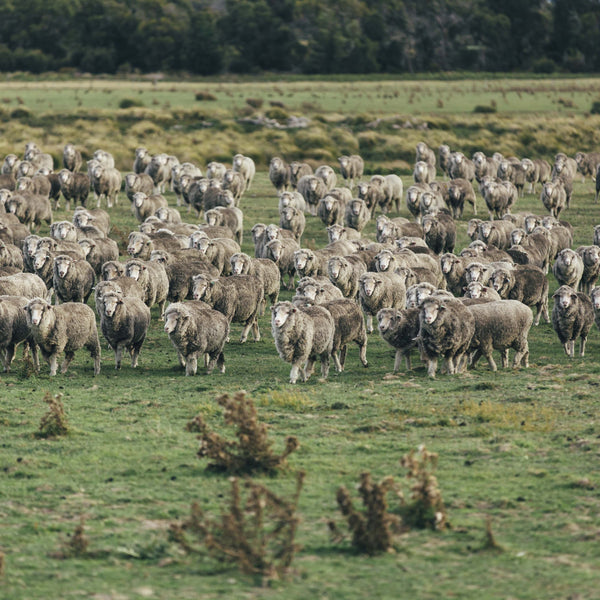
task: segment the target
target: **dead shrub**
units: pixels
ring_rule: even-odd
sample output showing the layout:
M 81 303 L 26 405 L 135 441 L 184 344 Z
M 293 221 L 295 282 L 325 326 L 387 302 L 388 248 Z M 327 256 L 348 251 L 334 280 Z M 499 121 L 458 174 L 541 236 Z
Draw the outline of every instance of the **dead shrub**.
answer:
M 201 91 L 195 93 L 195 99 L 198 101 L 216 101 L 217 97 L 213 94 L 209 92 Z
M 198 453 L 198 457 L 211 459 L 208 468 L 236 474 L 248 474 L 256 472 L 274 473 L 285 465 L 287 456 L 300 447 L 297 438 L 290 435 L 286 440 L 286 446 L 283 452 L 277 456 L 271 449 L 272 443 L 267 436 L 267 426 L 259 421 L 257 410 L 252 399 L 246 396 L 245 391 L 239 391 L 232 397 L 226 394 L 217 398 L 217 403 L 225 409 L 224 416 L 225 424 L 237 428 L 236 435 L 237 441 L 229 440 L 210 430 L 200 414 L 188 423 L 186 428 L 190 431 L 199 433 L 201 443 Z
M 301 471 L 297 477 L 295 492 L 290 500 L 279 497 L 263 485 L 247 480 L 243 485 L 247 490 L 246 499 L 242 497 L 239 480 L 231 477 L 231 495 L 228 512 L 223 512 L 218 519 L 205 514 L 198 503 L 192 504 L 190 518 L 182 524 L 172 524 L 170 530 L 171 540 L 177 543 L 188 553 L 202 552 L 201 547 L 196 546 L 189 536 L 194 535 L 210 555 L 221 561 L 236 563 L 242 572 L 251 575 L 261 576 L 266 580 L 282 578 L 288 572 L 298 547 L 294 542 L 299 520 L 296 513 L 299 496 L 303 485 L 305 474 Z
M 68 434 L 69 430 L 69 426 L 63 404 L 61 400 L 63 394 L 52 395 L 47 391 L 43 399 L 48 406 L 48 411 L 41 419 L 39 428 L 35 435 L 38 438 L 46 439 L 60 437 Z
M 50 556 L 54 558 L 63 559 L 82 557 L 86 555 L 89 544 L 89 539 L 84 532 L 84 519 L 82 518 L 80 522 L 76 527 L 72 535 L 68 535 L 66 539 L 63 540 L 60 548 Z

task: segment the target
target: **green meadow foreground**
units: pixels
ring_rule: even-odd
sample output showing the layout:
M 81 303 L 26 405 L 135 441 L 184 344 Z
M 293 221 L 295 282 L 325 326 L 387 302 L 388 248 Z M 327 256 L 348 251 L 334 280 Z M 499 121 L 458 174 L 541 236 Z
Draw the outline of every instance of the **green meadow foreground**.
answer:
M 114 371 L 114 357 L 103 342 L 102 374 L 94 378 L 89 354 L 78 352 L 67 374 L 49 378 L 46 363 L 38 376 L 32 375 L 18 353 L 11 373 L 0 377 L 0 551 L 3 555 L 0 598 L 113 598 L 354 598 L 597 598 L 600 561 L 599 431 L 600 331 L 591 329 L 586 357 L 568 360 L 550 324 L 543 322 L 530 333 L 530 369 L 489 371 L 485 362 L 461 375 L 430 380 L 423 365 L 392 375 L 394 353 L 375 333 L 369 336 L 367 369 L 360 364 L 356 347 L 349 348 L 345 372 L 293 386 L 288 383 L 290 366 L 278 358 L 270 331 L 269 310 L 260 320 L 262 341 L 239 344 L 240 325 L 234 324 L 225 352 L 227 373 L 185 377 L 155 308 L 136 371 L 125 360 L 121 372 Z M 415 143 L 421 139 L 434 147 L 444 142 L 470 156 L 475 149 L 552 160 L 555 151 L 597 150 L 590 142 L 599 120 L 583 114 L 600 95 L 598 80 L 546 81 L 557 89 L 556 98 L 570 98 L 567 86 L 578 88 L 572 110 L 550 101 L 534 109 L 540 82 L 519 81 L 523 103 L 513 114 L 502 104 L 503 88 L 512 107 L 513 97 L 498 81 L 490 82 L 494 96 L 473 98 L 456 90 L 483 86 L 478 82 L 411 82 L 420 88 L 411 105 L 403 87 L 395 101 L 377 96 L 376 82 L 348 82 L 356 98 L 324 83 L 158 84 L 172 100 L 147 101 L 154 92 L 150 83 L 141 92 L 146 108 L 117 109 L 117 105 L 78 104 L 68 96 L 53 95 L 57 82 L 18 89 L 0 83 L 0 96 L 5 98 L 0 151 L 20 153 L 30 138 L 58 158 L 68 140 L 90 154 L 98 147 L 114 152 L 121 171 L 129 171 L 137 144 L 197 162 L 203 169 L 211 158 L 229 162 L 236 151 L 252 155 L 259 165 L 255 183 L 241 200 L 245 223 L 243 250 L 253 255 L 250 227 L 257 222 L 278 222 L 277 198 L 265 172 L 269 154 L 334 165 L 340 153 L 360 152 L 370 172 L 396 168 L 407 188 Z M 253 398 L 278 452 L 291 434 L 301 443 L 283 474 L 255 478 L 284 497 L 292 496 L 297 470 L 307 471 L 299 506 L 298 550 L 289 578 L 266 585 L 206 556 L 186 555 L 168 536 L 169 526 L 188 517 L 193 501 L 213 515 L 226 508 L 231 487 L 227 476 L 204 470 L 208 461 L 197 458 L 197 436 L 184 428 L 199 413 L 217 432 L 226 432 L 216 397 L 243 389 Z M 371 558 L 353 552 L 349 537 L 333 543 L 327 521 L 335 519 L 341 532 L 347 531 L 336 504 L 336 490 L 343 484 L 354 493 L 361 473 L 369 470 L 376 481 L 390 474 L 409 493 L 400 458 L 422 444 L 440 456 L 436 473 L 451 527 L 443 532 L 413 530 L 396 537 L 395 552 Z M 290 114 L 310 113 L 312 125 L 305 131 L 254 128 L 239 121 L 245 98 L 264 98 L 266 111 L 275 87 Z M 561 215 L 575 226 L 574 247 L 592 243 L 593 226 L 600 222 L 600 205 L 594 203 L 594 182 L 577 180 L 571 208 Z M 61 393 L 71 433 L 49 441 L 34 436 L 47 407 L 42 398 Z M 136 227 L 124 194 L 112 213 L 113 237 L 123 249 L 128 232 Z M 364 127 L 373 118 L 393 115 L 398 123 L 411 119 L 429 123 L 428 129 Z M 74 558 L 58 558 L 81 522 L 90 546 Z M 302 245 L 315 248 L 327 242 L 320 220 L 308 217 Z M 133 84 L 121 92 L 119 82 L 89 82 L 90 94 L 99 86 L 102 97 L 135 97 Z M 239 99 L 238 105 L 194 100 L 200 88 Z M 524 195 L 514 210 L 544 213 L 538 195 Z M 498 115 L 472 115 L 473 105 L 488 103 L 497 97 Z M 472 213 L 467 207 L 459 228 L 457 251 L 467 245 L 466 224 Z M 198 111 L 218 125 L 193 128 Z M 488 519 L 499 549 L 485 543 Z M 416 110 L 418 96 L 436 100 Z M 381 82 L 392 96 L 401 84 Z M 29 109 L 22 118 L 10 115 L 20 107 Z M 72 86 L 84 99 L 86 83 Z M 72 218 L 61 208 L 54 220 Z M 458 97 L 456 106 L 436 99 Z M 478 195 L 478 216 L 487 214 Z M 374 239 L 373 222 L 363 234 Z M 550 274 L 550 294 L 558 287 Z M 248 149 L 264 144 L 256 156 Z

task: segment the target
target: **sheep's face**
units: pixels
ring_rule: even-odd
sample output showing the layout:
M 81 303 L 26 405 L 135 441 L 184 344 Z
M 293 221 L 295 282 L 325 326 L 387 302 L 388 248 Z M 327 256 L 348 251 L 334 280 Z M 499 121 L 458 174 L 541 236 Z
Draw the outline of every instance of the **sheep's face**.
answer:
M 113 317 L 117 310 L 120 304 L 124 304 L 122 298 L 120 294 L 113 292 L 106 292 L 102 297 L 102 301 L 104 308 L 104 313 L 108 318 Z
M 329 243 L 332 243 L 341 239 L 342 239 L 342 232 L 343 228 L 337 224 L 333 226 L 329 226 L 327 229 Z
M 307 252 L 303 250 L 294 252 L 294 260 L 295 268 L 299 271 L 304 270 L 307 265 L 309 261 L 309 256 Z
M 491 278 L 490 282 L 494 290 L 498 292 L 502 296 L 504 291 L 507 289 L 510 283 L 510 277 L 508 273 L 503 270 L 499 270 L 494 273 Z
M 200 238 L 196 239 L 194 247 L 200 251 L 201 253 L 206 254 L 210 245 L 210 239 L 206 237 L 202 237 L 204 238 Z
M 428 172 L 428 165 L 424 161 L 420 161 L 416 163 L 414 170 L 414 176 L 416 180 L 423 180 L 426 176 Z
M 573 289 L 568 286 L 563 285 L 555 292 L 553 296 L 554 300 L 556 306 L 562 310 L 567 310 L 573 303 L 577 297 Z
M 10 199 L 6 201 L 5 206 L 6 212 L 10 213 L 15 214 L 17 213 L 19 204 L 18 200 L 14 198 L 10 198 Z
M 38 243 L 39 237 L 35 236 L 28 236 L 23 243 L 23 250 L 25 254 L 31 258 L 33 257 L 37 249 L 37 245 Z
M 374 295 L 376 289 L 382 282 L 380 279 L 372 275 L 366 275 L 361 278 L 360 283 L 362 289 L 365 296 L 370 297 Z
M 478 298 L 482 297 L 483 291 L 483 287 L 481 283 L 475 281 L 470 283 L 465 290 L 465 296 L 469 298 Z
M 554 191 L 555 187 L 553 183 L 551 182 L 545 182 L 543 186 L 543 195 L 548 198 L 552 198 Z
M 280 158 L 279 157 L 275 157 L 271 159 L 270 164 L 270 168 L 275 171 L 279 171 L 283 168 L 283 164 Z
M 205 214 L 205 219 L 208 225 L 213 226 L 219 225 L 220 223 L 218 212 L 209 210 Z
M 87 240 L 80 240 L 79 243 L 80 247 L 82 248 L 85 255 L 87 257 L 90 253 L 93 247 L 93 245 L 91 241 L 86 239 Z
M 383 251 L 376 256 L 376 263 L 378 271 L 388 271 L 392 262 L 392 256 L 391 252 L 387 251 Z
M 441 259 L 441 264 L 442 272 L 446 274 L 451 272 L 456 260 L 453 256 L 444 255 Z
M 560 258 L 560 262 L 566 266 L 568 266 L 567 267 L 572 265 L 574 259 L 573 252 L 568 249 L 563 249 L 560 253 L 558 258 Z
M 487 245 L 481 240 L 476 240 L 469 244 L 469 248 L 473 250 L 474 250 L 476 255 L 482 255 L 485 250 L 487 249 Z
M 418 189 L 414 187 L 410 187 L 407 191 L 407 204 L 410 206 L 417 206 L 419 202 L 420 198 L 420 193 Z
M 31 189 L 33 184 L 32 180 L 28 177 L 22 177 L 18 180 L 17 185 L 17 190 L 20 191 L 25 191 Z
M 354 216 L 359 216 L 361 213 L 363 205 L 363 201 L 353 201 L 351 204 L 351 211 Z
M 239 275 L 244 273 L 245 265 L 245 261 L 243 257 L 239 255 L 233 255 L 230 260 L 231 266 L 232 274 Z
M 327 212 L 331 212 L 333 209 L 335 203 L 335 199 L 330 196 L 326 196 L 322 201 L 324 207 Z
M 243 163 L 243 161 L 244 157 L 240 155 L 236 155 L 234 158 L 233 163 L 234 168 L 239 169 L 240 169 Z
M 141 159 L 145 158 L 147 156 L 148 152 L 146 148 L 144 147 L 138 147 L 136 150 L 136 158 Z
M 17 156 L 13 154 L 10 154 L 5 157 L 4 163 L 11 171 L 13 167 L 14 167 L 18 160 Z
M 183 325 L 188 318 L 189 320 L 189 315 L 186 315 L 176 310 L 167 310 L 164 316 L 165 320 L 164 330 L 166 334 L 171 334 Z
M 511 233 L 511 241 L 513 245 L 520 245 L 523 240 L 524 239 L 526 234 L 524 230 L 518 229 L 514 229 Z
M 405 306 L 407 308 L 416 308 L 418 305 L 418 289 L 412 286 L 407 289 L 406 295 Z
M 280 259 L 283 253 L 283 249 L 279 240 L 274 240 L 269 242 L 266 247 L 268 255 L 272 258 L 273 261 L 277 263 Z
M 303 296 L 314 302 L 316 298 L 320 287 L 313 283 L 308 282 L 300 288 L 298 289 L 298 293 Z
M 425 218 L 422 223 L 423 230 L 425 234 L 429 233 L 431 230 L 434 224 L 434 219 L 430 218 Z
M 493 227 L 491 223 L 490 223 L 485 222 L 480 224 L 479 228 L 479 232 L 481 236 L 485 241 L 489 238 L 492 231 L 492 227 Z
M 386 332 L 393 326 L 395 318 L 395 311 L 391 309 L 383 309 L 378 312 L 377 316 L 378 322 L 378 328 L 381 334 Z
M 146 194 L 142 192 L 136 192 L 133 197 L 133 200 L 135 207 L 140 208 L 142 207 L 147 198 Z
M 131 173 L 125 176 L 125 182 L 126 188 L 131 189 L 133 189 L 137 182 L 138 178 L 139 177 L 135 174 Z
M 429 325 L 433 324 L 439 317 L 441 312 L 445 311 L 445 305 L 434 300 L 425 300 L 421 305 L 421 317 L 423 322 Z
M 482 168 L 486 162 L 486 159 L 484 154 L 480 152 L 476 152 L 473 156 L 473 162 L 477 168 Z
M 367 183 L 359 183 L 358 186 L 358 197 L 362 199 L 364 199 L 367 195 L 369 187 Z
M 316 177 L 312 177 L 309 181 L 309 187 L 310 191 L 315 192 L 316 192 L 317 188 L 319 184 L 319 179 Z
M 133 232 L 129 237 L 128 243 L 127 252 L 130 256 L 135 256 L 139 255 L 142 251 L 145 245 L 151 241 L 144 238 L 146 237 L 141 237 L 145 234 L 140 234 Z
M 272 225 L 267 226 L 265 230 L 265 236 L 268 241 L 272 241 L 280 238 L 280 233 L 279 229 L 280 228 L 275 225 L 271 224 Z
M 38 271 L 42 269 L 50 257 L 46 250 L 40 250 L 35 253 L 33 260 L 33 265 L 35 270 Z
M 94 166 L 92 170 L 92 176 L 95 180 L 99 180 L 102 176 L 104 172 L 104 167 L 99 164 L 95 166 Z
M 143 269 L 142 265 L 136 263 L 132 263 L 127 266 L 126 271 L 126 276 L 131 278 L 135 280 L 135 281 L 139 281 L 142 273 Z
M 424 287 L 419 287 L 416 291 L 416 303 L 415 307 L 417 307 L 427 298 L 432 295 L 432 290 L 429 289 Z
M 537 218 L 533 216 L 527 216 L 524 223 L 526 233 L 529 234 L 532 232 L 539 223 Z
M 87 226 L 90 222 L 90 214 L 85 211 L 80 210 L 75 213 L 73 218 L 73 222 L 76 227 L 83 227 Z
M 193 286 L 192 295 L 194 300 L 201 300 L 207 298 L 209 294 L 210 282 L 206 277 L 200 275 L 193 278 Z
M 333 257 L 328 263 L 328 274 L 332 280 L 336 280 L 339 278 L 342 268 L 342 264 L 339 258 Z
M 48 303 L 41 299 L 37 298 L 30 301 L 25 307 L 27 321 L 29 326 L 40 326 L 45 316 L 53 308 Z
M 588 266 L 597 265 L 600 261 L 600 248 L 595 245 L 585 249 L 583 253 L 583 257 L 584 263 Z
M 72 173 L 66 169 L 64 169 L 59 172 L 58 176 L 59 180 L 62 185 L 69 185 L 69 184 L 72 179 Z
M 71 259 L 65 256 L 59 256 L 54 259 L 54 270 L 57 276 L 64 279 L 67 275 L 72 263 Z
M 35 170 L 32 164 L 29 161 L 25 160 L 19 164 L 18 171 L 18 176 L 23 177 L 32 176 Z
M 474 282 L 478 282 L 482 281 L 484 275 L 485 269 L 484 265 L 477 263 L 471 263 L 466 269 L 465 276 L 468 283 Z
M 289 224 L 293 219 L 295 215 L 295 210 L 291 207 L 287 207 L 287 208 L 283 210 L 281 214 L 282 214 L 283 221 Z
M 596 311 L 600 310 L 600 288 L 594 288 L 591 293 L 591 297 L 594 308 Z
M 281 328 L 298 309 L 291 304 L 292 303 L 287 302 L 283 303 L 279 303 L 271 307 L 272 314 L 271 315 L 272 326 L 276 328 Z
M 349 159 L 347 156 L 343 156 L 338 158 L 339 163 L 342 170 L 347 170 L 347 169 L 349 165 Z

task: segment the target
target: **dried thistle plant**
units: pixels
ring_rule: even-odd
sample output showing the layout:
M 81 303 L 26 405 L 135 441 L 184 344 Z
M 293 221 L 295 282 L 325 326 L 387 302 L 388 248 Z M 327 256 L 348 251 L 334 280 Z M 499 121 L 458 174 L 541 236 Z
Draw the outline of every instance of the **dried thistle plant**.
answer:
M 219 560 L 236 563 L 242 572 L 247 574 L 261 576 L 267 580 L 281 578 L 288 572 L 298 547 L 295 540 L 299 519 L 296 513 L 299 496 L 303 485 L 305 473 L 301 472 L 297 475 L 296 488 L 291 500 L 286 500 L 276 495 L 266 487 L 248 480 L 243 485 L 248 491 L 244 500 L 238 478 L 231 478 L 231 497 L 228 511 L 221 514 L 220 518 L 212 518 L 204 513 L 197 502 L 192 505 L 190 518 L 182 524 L 172 524 L 170 530 L 171 540 L 177 543 L 188 553 L 202 552 L 201 547 L 196 547 L 189 538 L 189 534 L 194 534 L 210 554 Z
M 232 397 L 226 394 L 217 398 L 217 403 L 225 409 L 224 418 L 226 424 L 237 427 L 236 435 L 237 441 L 229 440 L 209 430 L 200 414 L 187 424 L 187 429 L 199 433 L 198 439 L 202 440 L 197 456 L 212 460 L 208 467 L 236 474 L 260 472 L 272 473 L 284 466 L 288 455 L 299 447 L 298 439 L 290 435 L 286 440 L 286 446 L 283 452 L 277 456 L 271 449 L 272 443 L 268 438 L 266 425 L 259 422 L 257 410 L 251 398 L 246 396 L 245 391 L 239 391 Z
M 423 445 L 418 448 L 418 454 L 413 450 L 401 458 L 401 465 L 408 470 L 406 477 L 412 481 L 410 497 L 410 502 L 405 504 L 402 509 L 402 516 L 405 523 L 411 527 L 422 528 L 430 528 L 436 530 L 442 530 L 448 526 L 446 510 L 436 477 L 432 472 L 437 466 L 438 454 L 427 451 L 426 447 Z
M 386 477 L 376 484 L 372 481 L 370 473 L 366 472 L 361 474 L 358 491 L 366 510 L 360 511 L 354 507 L 349 491 L 343 486 L 338 489 L 337 496 L 337 502 L 342 513 L 347 519 L 349 528 L 352 534 L 352 546 L 360 552 L 372 555 L 392 550 L 393 535 L 398 532 L 401 524 L 401 519 L 395 515 L 388 513 L 387 494 L 394 491 L 399 496 L 399 492 L 391 476 Z M 330 524 L 330 528 L 333 533 L 338 533 L 335 524 Z
M 39 428 L 35 435 L 39 438 L 54 438 L 68 434 L 69 430 L 69 426 L 62 400 L 62 394 L 52 395 L 47 391 L 43 399 L 48 406 L 48 411 L 41 419 Z
M 504 551 L 504 549 L 496 540 L 494 534 L 492 530 L 492 524 L 491 519 L 489 516 L 486 518 L 485 529 L 485 533 L 483 542 L 481 550 L 486 551 L 498 552 L 499 553 Z
M 50 555 L 54 558 L 65 559 L 86 556 L 89 543 L 89 539 L 84 532 L 84 521 L 83 517 L 78 525 L 77 525 L 73 534 L 68 536 L 62 543 L 60 548 L 55 552 Z

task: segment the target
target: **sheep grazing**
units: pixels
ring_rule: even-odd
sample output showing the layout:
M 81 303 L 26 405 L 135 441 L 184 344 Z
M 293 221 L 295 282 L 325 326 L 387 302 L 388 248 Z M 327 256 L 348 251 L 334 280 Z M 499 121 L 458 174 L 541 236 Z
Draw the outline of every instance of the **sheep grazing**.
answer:
M 582 257 L 575 251 L 569 248 L 565 248 L 559 252 L 554 262 L 552 270 L 559 286 L 567 285 L 577 290 L 583 275 L 584 269 L 584 265 Z
M 393 371 L 397 372 L 404 357 L 407 370 L 411 370 L 411 352 L 417 345 L 416 339 L 418 335 L 420 326 L 419 321 L 419 308 L 413 308 L 405 309 L 383 308 L 377 314 L 378 328 L 380 335 L 390 346 L 396 350 Z
M 264 289 L 262 282 L 257 277 L 250 275 L 233 275 L 229 277 L 214 279 L 202 274 L 193 277 L 193 300 L 202 300 L 227 317 L 228 322 L 239 322 L 244 324 L 240 340 L 241 344 L 246 341 L 251 327 L 255 341 L 260 341 L 260 332 L 257 318 L 263 305 Z
M 508 348 L 515 349 L 515 355 L 513 361 L 513 369 L 521 366 L 528 367 L 529 350 L 528 341 L 528 335 L 533 322 L 533 316 L 531 310 L 518 300 L 498 300 L 480 304 L 474 304 L 467 306 L 474 319 L 474 330 L 469 349 L 472 354 L 471 365 L 475 366 L 481 355 L 487 359 L 490 370 L 497 371 L 497 366 L 492 356 L 493 350 L 500 350 L 502 357 L 502 368 L 508 368 Z
M 580 337 L 580 357 L 585 356 L 585 347 L 588 334 L 594 322 L 594 305 L 589 297 L 582 292 L 578 292 L 570 286 L 562 285 L 553 295 L 554 304 L 552 312 L 552 324 L 567 355 L 573 359 L 575 352 L 575 340 Z
M 349 188 L 352 189 L 355 181 L 363 176 L 364 168 L 364 160 L 358 155 L 352 155 L 348 156 L 344 155 L 337 158 L 340 166 L 340 171 L 342 176 L 349 184 Z
M 295 384 L 300 374 L 302 381 L 307 381 L 312 374 L 314 362 L 319 358 L 321 362 L 321 373 L 323 378 L 327 378 L 329 369 L 329 360 L 333 347 L 335 332 L 335 323 L 330 311 L 320 306 L 302 308 L 294 306 L 291 302 L 279 302 L 271 307 L 272 332 L 278 354 L 282 360 L 291 364 L 290 383 Z
M 226 317 L 221 313 L 208 307 L 203 301 L 190 301 L 183 303 L 171 303 L 164 314 L 165 322 L 164 329 L 177 352 L 180 365 L 185 368 L 186 376 L 194 376 L 197 372 L 198 355 L 207 357 L 206 368 L 209 375 L 217 365 L 221 373 L 225 372 L 224 346 L 229 336 L 230 325 Z
M 0 277 L 0 295 L 20 296 L 24 296 L 30 299 L 37 297 L 46 297 L 47 293 L 47 289 L 43 280 L 38 276 L 32 273 L 17 273 L 12 275 L 8 275 Z
M 130 173 L 125 176 L 125 192 L 128 199 L 133 203 L 135 193 L 140 192 L 150 196 L 154 194 L 154 183 L 152 179 L 148 174 L 142 173 L 138 174 L 134 173 Z
M 430 248 L 437 254 L 454 251 L 456 240 L 456 225 L 453 218 L 448 214 L 440 213 L 436 215 L 425 215 L 422 219 L 422 223 L 426 245 Z
M 321 199 L 327 195 L 328 190 L 327 186 L 323 180 L 315 175 L 305 175 L 298 181 L 297 190 L 303 197 L 309 209 L 311 215 L 316 216 L 317 205 Z
M 540 198 L 545 208 L 557 219 L 559 215 L 567 205 L 567 193 L 564 184 L 559 178 L 556 178 L 551 181 L 547 181 L 543 185 Z
M 30 230 L 35 227 L 38 232 L 44 222 L 49 226 L 53 219 L 52 210 L 49 198 L 44 196 L 26 193 L 22 194 L 15 192 L 9 192 L 6 196 L 5 207 L 6 212 L 14 214 L 19 220 L 24 225 Z
M 262 282 L 264 290 L 264 299 L 269 298 L 271 305 L 275 304 L 278 300 L 281 282 L 281 276 L 277 265 L 272 261 L 267 259 L 253 258 L 246 254 L 240 252 L 232 255 L 230 259 L 231 271 L 233 275 L 250 275 L 255 276 Z M 262 306 L 260 314 L 264 314 L 264 305 Z
M 472 205 L 474 215 L 477 215 L 475 192 L 471 183 L 471 182 L 465 179 L 453 179 L 448 186 L 448 198 L 447 203 L 451 210 L 454 218 L 458 219 L 462 218 L 465 201 Z
M 342 298 L 319 304 L 331 313 L 335 325 L 332 349 L 332 355 L 337 372 L 343 372 L 345 364 L 347 349 L 347 345 L 352 342 L 357 343 L 359 350 L 359 358 L 364 367 L 368 367 L 368 363 L 366 355 L 367 343 L 367 335 L 364 321 L 359 306 L 352 300 Z
M 365 201 L 360 199 L 353 199 L 346 207 L 344 215 L 344 225 L 345 227 L 354 229 L 360 233 L 371 219 L 371 213 Z
M 55 376 L 58 368 L 58 356 L 64 352 L 65 356 L 60 371 L 64 375 L 76 351 L 84 347 L 89 351 L 94 361 L 94 376 L 100 374 L 101 358 L 100 345 L 94 312 L 89 306 L 81 303 L 66 303 L 55 306 L 40 298 L 34 298 L 29 301 L 25 307 L 27 321 L 33 340 L 39 348 L 43 357 L 50 366 L 50 376 Z
M 518 300 L 531 307 L 535 306 L 537 310 L 534 325 L 538 326 L 542 313 L 546 322 L 550 322 L 548 310 L 548 290 L 549 284 L 544 272 L 537 267 L 526 265 L 516 265 L 513 269 L 499 268 L 495 270 L 490 278 L 489 283 L 499 294 L 504 299 L 511 299 Z
M 426 183 L 428 184 L 434 181 L 436 172 L 435 171 L 435 165 L 431 165 L 424 161 L 419 161 L 415 163 L 413 174 L 413 178 L 415 183 Z
M 92 292 L 95 281 L 95 273 L 93 268 L 86 260 L 76 260 L 67 255 L 62 254 L 54 257 L 53 266 L 53 287 L 57 299 L 57 303 L 74 302 L 81 302 L 86 303 Z
M 132 169 L 135 174 L 140 174 L 144 173 L 149 164 L 151 160 L 151 156 L 148 151 L 145 147 L 138 147 L 135 151 L 135 158 L 133 164 Z
M 126 296 L 118 292 L 112 291 L 104 294 L 102 300 L 103 307 L 100 316 L 100 327 L 103 335 L 115 355 L 115 369 L 121 369 L 122 354 L 124 349 L 128 351 L 131 357 L 131 368 L 136 368 L 138 364 L 138 356 L 146 336 L 151 318 L 150 310 L 140 298 Z
M 401 308 L 405 305 L 406 297 L 406 288 L 403 279 L 395 273 L 383 272 L 376 273 L 372 272 L 366 272 L 359 279 L 359 298 L 360 304 L 366 317 L 368 334 L 373 332 L 373 317 L 383 308 Z
M 121 188 L 122 177 L 120 172 L 113 167 L 107 167 L 100 164 L 94 167 L 91 174 L 91 183 L 97 203 L 97 208 L 100 208 L 103 197 L 106 201 L 107 207 L 110 208 L 118 203 L 118 194 Z
M 25 341 L 25 350 L 31 347 L 34 365 L 37 373 L 39 367 L 37 353 L 37 346 L 33 340 L 26 318 L 24 308 L 27 304 L 29 299 L 23 296 L 11 296 L 5 295 L 0 297 L 0 350 L 2 357 L 4 372 L 8 373 L 15 354 L 16 347 L 21 343 Z
M 288 206 L 281 211 L 280 214 L 279 226 L 282 228 L 292 232 L 294 239 L 299 243 L 305 228 L 306 222 L 304 213 L 300 210 L 292 206 Z
M 291 170 L 290 165 L 285 162 L 281 157 L 273 157 L 270 162 L 269 169 L 269 179 L 279 195 L 291 186 Z
M 245 189 L 249 191 L 256 172 L 256 167 L 254 161 L 250 157 L 240 154 L 236 154 L 233 158 L 232 164 L 233 170 L 240 173 L 244 181 Z
M 144 261 L 137 259 L 131 259 L 125 263 L 125 276 L 129 277 L 138 282 L 144 291 L 144 302 L 150 309 L 157 303 L 159 307 L 159 312 L 161 321 L 167 299 L 169 290 L 169 281 L 164 266 L 158 262 L 152 261 Z

